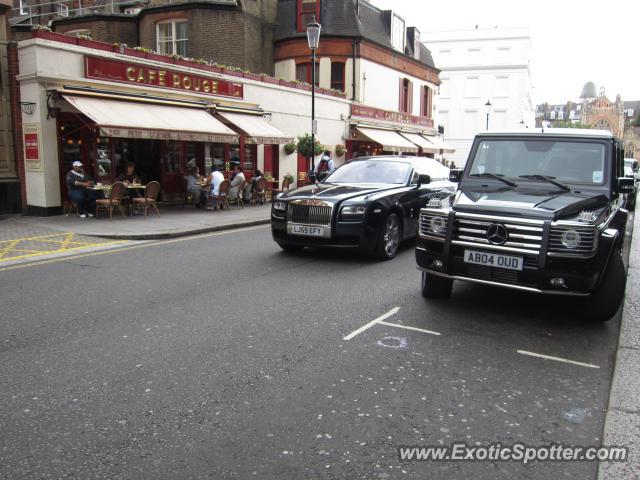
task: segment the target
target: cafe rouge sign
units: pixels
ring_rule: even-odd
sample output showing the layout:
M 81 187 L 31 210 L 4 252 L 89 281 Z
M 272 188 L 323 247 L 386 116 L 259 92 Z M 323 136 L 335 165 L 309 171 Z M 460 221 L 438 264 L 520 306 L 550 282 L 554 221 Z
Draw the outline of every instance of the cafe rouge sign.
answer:
M 243 98 L 243 84 L 215 78 L 202 76 L 154 66 L 147 66 L 108 59 L 92 57 L 85 57 L 85 78 L 93 79 L 179 90 L 205 94 L 238 98 Z

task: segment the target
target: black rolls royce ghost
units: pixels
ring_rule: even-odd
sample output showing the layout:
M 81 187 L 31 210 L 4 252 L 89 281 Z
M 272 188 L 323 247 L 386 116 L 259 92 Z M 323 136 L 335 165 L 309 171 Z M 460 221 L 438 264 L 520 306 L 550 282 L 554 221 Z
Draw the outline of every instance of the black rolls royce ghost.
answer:
M 455 185 L 449 181 L 449 169 L 433 159 L 424 157 L 390 156 L 376 156 L 357 159 L 343 165 L 337 169 L 322 182 L 281 193 L 273 200 L 271 214 L 272 237 L 287 252 L 298 251 L 305 247 L 333 247 L 358 249 L 375 255 L 382 259 L 390 259 L 395 256 L 401 241 L 417 236 L 420 209 L 452 194 L 455 190 Z

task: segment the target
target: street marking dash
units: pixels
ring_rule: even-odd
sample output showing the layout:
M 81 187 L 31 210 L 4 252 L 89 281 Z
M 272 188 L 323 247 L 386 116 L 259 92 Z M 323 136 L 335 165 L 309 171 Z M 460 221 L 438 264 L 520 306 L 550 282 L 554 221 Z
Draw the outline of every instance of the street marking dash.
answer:
M 441 333 L 433 331 L 405 325 L 399 324 L 397 324 L 381 321 L 377 324 L 405 329 L 439 336 L 441 335 Z
M 517 350 L 517 353 L 524 355 L 540 358 L 547 360 L 552 360 L 584 367 L 589 368 L 599 369 L 600 366 L 592 364 L 580 362 L 572 360 L 559 357 L 546 355 L 522 350 Z
M 357 335 L 365 331 L 370 328 L 374 325 L 381 322 L 386 319 L 396 314 L 400 309 L 400 307 L 395 307 L 391 309 L 391 310 L 359 328 L 343 338 L 343 340 L 347 341 L 353 338 Z

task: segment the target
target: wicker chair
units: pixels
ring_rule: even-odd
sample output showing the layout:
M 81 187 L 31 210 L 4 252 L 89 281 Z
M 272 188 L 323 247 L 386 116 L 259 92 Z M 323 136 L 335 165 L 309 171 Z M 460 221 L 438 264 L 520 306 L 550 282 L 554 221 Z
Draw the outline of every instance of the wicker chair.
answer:
M 126 187 L 124 183 L 120 182 L 116 182 L 111 187 L 109 196 L 108 198 L 96 199 L 96 217 L 101 209 L 108 210 L 109 214 L 109 218 L 111 221 L 114 208 L 118 208 L 123 218 L 125 215 L 122 205 L 122 200 L 126 191 Z
M 285 177 L 282 182 L 282 188 L 281 190 L 275 189 L 272 190 L 271 199 L 273 200 L 277 194 L 284 192 L 289 190 L 292 183 L 292 182 L 291 178 L 289 178 Z
M 225 209 L 225 205 L 228 210 L 230 208 L 229 204 L 229 200 L 230 180 L 223 180 L 220 184 L 218 188 L 218 194 L 211 197 L 216 199 L 216 208 Z
M 251 201 L 252 203 L 256 203 L 265 204 L 266 202 L 266 194 L 268 186 L 267 180 L 263 177 L 256 181 L 255 187 L 253 191 L 252 190 Z
M 143 207 L 145 217 L 148 216 L 148 210 L 151 205 L 154 208 L 159 218 L 160 214 L 157 205 L 157 198 L 160 192 L 161 187 L 158 181 L 152 181 L 147 184 L 144 197 L 139 198 L 137 197 L 132 198 L 133 205 L 137 207 L 139 206 Z

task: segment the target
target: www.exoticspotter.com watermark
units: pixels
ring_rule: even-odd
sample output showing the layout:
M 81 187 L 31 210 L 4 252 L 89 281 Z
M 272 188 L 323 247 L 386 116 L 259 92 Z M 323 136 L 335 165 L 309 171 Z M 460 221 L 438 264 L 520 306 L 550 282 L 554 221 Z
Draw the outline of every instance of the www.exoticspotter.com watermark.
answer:
M 488 445 L 472 446 L 460 441 L 447 446 L 403 446 L 398 448 L 398 456 L 401 461 L 421 461 L 425 462 L 450 461 L 498 461 L 527 463 L 553 461 L 561 462 L 578 461 L 626 461 L 628 457 L 628 448 L 617 446 L 570 446 L 557 443 L 553 444 L 533 446 L 520 443 L 505 445 L 498 443 Z

